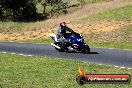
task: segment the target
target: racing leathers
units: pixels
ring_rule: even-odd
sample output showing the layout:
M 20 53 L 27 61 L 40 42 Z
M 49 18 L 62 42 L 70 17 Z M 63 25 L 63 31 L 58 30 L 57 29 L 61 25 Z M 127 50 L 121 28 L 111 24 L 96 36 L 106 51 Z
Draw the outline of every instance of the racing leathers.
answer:
M 59 28 L 57 34 L 58 32 L 57 37 L 58 35 L 57 39 L 58 37 L 58 41 L 62 42 L 62 48 L 67 49 L 65 50 L 69 49 L 67 47 L 69 44 L 68 40 L 66 39 L 67 37 L 67 31 L 73 33 L 74 33 L 74 31 L 68 27 L 66 26 L 62 27 Z

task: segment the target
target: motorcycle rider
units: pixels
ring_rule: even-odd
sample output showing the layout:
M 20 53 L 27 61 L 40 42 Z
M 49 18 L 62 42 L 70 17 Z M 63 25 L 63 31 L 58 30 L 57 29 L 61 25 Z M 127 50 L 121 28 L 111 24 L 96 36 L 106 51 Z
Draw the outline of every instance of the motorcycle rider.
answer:
M 67 35 L 67 31 L 75 34 L 75 32 L 73 30 L 68 27 L 67 26 L 65 22 L 61 22 L 60 25 L 60 26 L 58 30 L 58 35 L 57 33 L 58 37 L 57 37 L 59 41 L 61 41 L 63 46 L 62 47 L 63 49 L 68 50 L 67 46 L 70 44 L 68 40 L 66 39 Z

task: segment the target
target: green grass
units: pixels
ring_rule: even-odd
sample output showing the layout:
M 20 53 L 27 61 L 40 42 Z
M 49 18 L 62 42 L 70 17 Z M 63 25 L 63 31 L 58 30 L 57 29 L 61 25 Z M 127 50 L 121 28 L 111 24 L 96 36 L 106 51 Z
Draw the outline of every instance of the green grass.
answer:
M 132 42 L 119 43 L 111 42 L 91 42 L 88 44 L 92 47 L 98 47 L 107 48 L 111 48 L 124 49 L 132 49 Z
M 120 8 L 109 11 L 104 12 L 100 13 L 87 17 L 82 18 L 81 20 L 84 21 L 91 21 L 95 22 L 93 21 L 107 20 L 131 20 L 132 18 L 132 5 L 130 5 Z
M 4 22 L 0 21 L 0 33 L 4 33 L 2 32 L 9 33 L 7 32 L 11 33 L 15 33 L 13 32 L 17 33 L 25 31 L 34 31 L 42 29 L 46 29 L 44 30 L 50 29 L 54 27 L 56 27 L 56 25 L 52 24 L 54 25 L 49 25 L 49 23 L 43 21 L 39 22 L 40 21 L 34 22 L 10 22 L 12 21 L 8 22 Z
M 13 31 L 11 32 L 22 31 L 20 30 L 24 28 L 22 27 L 24 27 L 29 24 L 24 23 L 14 22 L 4 22 L 0 21 L 0 32 L 3 33 L 1 32 L 6 32 Z
M 132 87 L 132 83 L 128 84 L 89 84 L 81 86 L 77 84 L 75 80 L 76 78 L 76 76 L 79 66 L 83 66 L 88 74 L 96 73 L 97 74 L 119 74 L 128 74 L 132 75 L 132 70 L 128 69 L 115 68 L 111 66 L 102 65 L 98 65 L 93 63 L 84 62 L 72 60 L 66 60 L 58 58 L 40 57 L 37 56 L 29 57 L 15 55 L 5 54 L 0 53 L 0 88 L 19 88 L 17 87 L 24 88 L 81 88 L 79 87 L 86 88 L 130 88 Z
M 102 2 L 113 1 L 111 0 L 84 0 L 86 4 L 89 3 L 97 3 Z
M 111 48 L 109 47 L 113 48 L 128 49 L 132 49 L 132 25 L 128 25 L 118 30 L 110 31 L 112 32 L 104 32 L 97 34 L 99 33 L 95 34 L 97 33 L 93 34 L 91 34 L 91 38 L 87 38 L 86 41 L 90 46 L 95 47 L 104 47 Z
M 31 42 L 31 43 L 45 43 L 48 44 L 54 42 L 50 37 L 49 39 L 26 40 L 22 41 L 22 42 Z M 19 41 L 18 41 L 19 42 Z M 20 41 L 21 42 L 21 41 Z
M 85 2 L 85 4 L 97 3 L 102 2 L 112 1 L 113 0 L 82 0 L 83 1 Z M 71 7 L 72 5 L 76 5 L 80 4 L 80 2 L 81 0 L 72 0 L 70 2 Z M 62 0 L 66 2 L 69 0 Z

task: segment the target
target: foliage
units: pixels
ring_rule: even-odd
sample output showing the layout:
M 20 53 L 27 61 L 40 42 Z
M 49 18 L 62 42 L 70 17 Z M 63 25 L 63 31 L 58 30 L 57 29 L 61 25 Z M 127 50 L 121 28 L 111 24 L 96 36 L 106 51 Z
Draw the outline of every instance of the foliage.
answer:
M 50 7 L 50 16 L 53 16 L 53 12 L 54 13 L 67 12 L 66 9 L 68 5 L 67 6 L 68 3 L 67 2 L 63 2 L 63 0 L 41 0 L 41 3 L 44 9 L 43 13 L 45 14 L 46 12 L 47 7 Z
M 7 18 L 9 14 L 13 20 L 17 20 L 22 19 L 30 20 L 34 18 L 36 14 L 36 5 L 35 0 L 2 0 L 4 1 L 0 1 L 1 11 L 0 10 L 1 15 L 5 15 Z
M 77 0 L 73 1 L 65 0 L 1 0 L 0 3 L 0 20 L 3 20 L 4 17 L 4 19 L 6 18 L 8 20 L 24 20 L 28 21 L 33 20 L 40 18 L 44 18 L 44 16 L 48 16 L 52 17 L 54 14 L 58 16 L 61 12 L 62 13 L 66 14 L 67 12 L 67 8 L 71 7 L 73 5 L 74 7 L 74 4 L 71 4 L 71 2 L 75 3 L 79 3 L 81 4 L 80 5 L 84 5 L 85 4 L 85 0 Z M 43 13 L 39 13 L 37 12 L 37 8 L 36 8 L 39 3 L 41 5 L 43 9 Z M 79 5 L 79 4 L 76 4 L 78 5 Z

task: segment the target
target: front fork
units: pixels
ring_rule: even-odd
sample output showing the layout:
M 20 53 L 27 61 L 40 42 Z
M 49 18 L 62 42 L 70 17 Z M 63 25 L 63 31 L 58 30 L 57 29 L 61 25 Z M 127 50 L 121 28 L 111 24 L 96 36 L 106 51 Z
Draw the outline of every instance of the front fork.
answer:
M 56 42 L 58 42 L 57 35 L 58 34 L 50 34 L 49 36 Z

